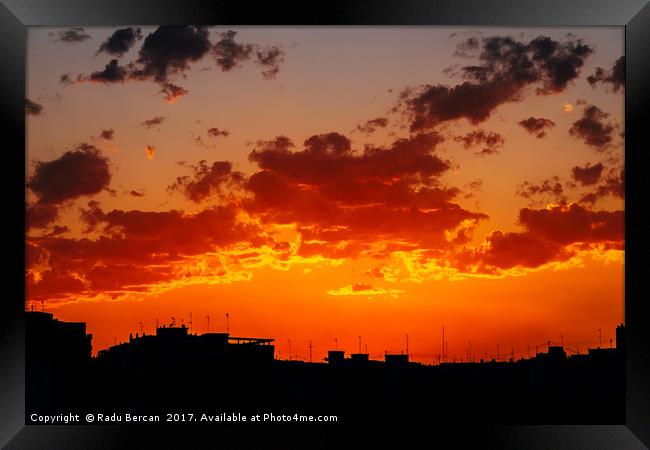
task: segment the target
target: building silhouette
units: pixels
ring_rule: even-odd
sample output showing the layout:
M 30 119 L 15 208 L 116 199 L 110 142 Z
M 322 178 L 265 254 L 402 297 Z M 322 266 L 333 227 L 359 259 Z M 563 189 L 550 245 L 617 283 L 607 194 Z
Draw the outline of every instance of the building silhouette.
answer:
M 85 324 L 57 321 L 51 314 L 28 312 L 26 342 L 28 411 L 59 411 L 73 407 L 161 414 L 166 411 L 185 408 L 233 408 L 243 413 L 268 408 L 277 408 L 303 413 L 328 413 L 342 415 L 373 415 L 425 409 L 435 420 L 476 420 L 505 423 L 625 423 L 624 369 L 625 329 L 621 324 L 616 330 L 616 347 L 589 349 L 586 354 L 568 354 L 563 346 L 549 345 L 547 350 L 527 359 L 453 362 L 432 365 L 410 362 L 408 354 L 385 354 L 383 361 L 370 359 L 368 353 L 354 353 L 347 358 L 343 350 L 330 350 L 324 362 L 274 360 L 273 339 L 234 337 L 226 333 L 191 334 L 185 326 L 158 327 L 154 335 L 138 334 L 91 357 L 91 336 L 86 333 Z

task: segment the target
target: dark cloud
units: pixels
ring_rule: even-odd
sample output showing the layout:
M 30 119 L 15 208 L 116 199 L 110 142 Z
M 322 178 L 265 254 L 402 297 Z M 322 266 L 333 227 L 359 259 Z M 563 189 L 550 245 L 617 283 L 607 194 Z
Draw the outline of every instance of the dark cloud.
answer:
M 106 140 L 113 140 L 114 138 L 115 131 L 112 129 L 105 129 L 100 133 L 99 138 Z
M 101 44 L 99 49 L 97 52 L 98 54 L 102 52 L 118 57 L 123 56 L 136 42 L 142 38 L 141 28 L 133 27 L 117 29 L 109 38 Z
M 609 242 L 624 241 L 624 211 L 593 211 L 576 204 L 555 206 L 547 209 L 536 210 L 527 208 L 521 209 L 519 215 L 519 223 L 525 227 L 529 232 L 538 237 L 554 243 L 563 244 Z
M 237 32 L 230 30 L 229 31 L 220 33 L 220 40 L 213 45 L 212 50 L 219 68 L 223 71 L 228 71 L 240 65 L 245 61 L 249 59 L 254 49 L 254 46 L 250 44 L 242 44 L 235 42 L 235 37 Z
M 580 202 L 581 203 L 593 205 L 599 200 L 607 196 L 611 196 L 623 199 L 625 196 L 625 170 L 612 170 L 603 180 L 601 176 L 601 183 L 597 185 L 593 191 L 586 193 L 581 197 Z
M 560 43 L 542 35 L 525 44 L 510 37 L 493 36 L 481 39 L 477 52 L 480 63 L 476 65 L 465 66 L 460 69 L 462 75 L 467 81 L 452 87 L 441 85 L 427 85 L 419 89 L 410 89 L 403 92 L 400 101 L 409 118 L 411 132 L 434 127 L 442 122 L 464 118 L 473 124 L 477 124 L 487 119 L 496 108 L 503 103 L 519 101 L 522 97 L 524 88 L 535 85 L 537 95 L 546 95 L 564 91 L 571 81 L 577 78 L 586 58 L 594 51 L 580 40 L 571 39 Z M 461 54 L 475 47 L 476 37 L 459 45 Z
M 397 140 L 387 147 L 366 146 L 362 151 L 353 151 L 349 138 L 337 132 L 312 136 L 305 140 L 303 150 L 293 151 L 294 145 L 288 138 L 281 136 L 272 141 L 258 142 L 258 147 L 250 153 L 249 159 L 261 168 L 247 180 L 246 188 L 254 197 L 243 202 L 247 211 L 268 223 L 295 224 L 302 237 L 299 255 L 304 256 L 320 255 L 330 257 L 356 256 L 383 241 L 387 247 L 407 249 L 411 246 L 420 245 L 429 248 L 440 248 L 451 244 L 446 233 L 465 222 L 475 223 L 487 216 L 465 210 L 453 201 L 461 192 L 456 188 L 441 185 L 439 178 L 450 169 L 450 163 L 435 154 L 436 147 L 445 139 L 437 133 L 418 134 L 406 139 Z
M 516 194 L 527 199 L 535 200 L 540 198 L 552 198 L 557 203 L 564 203 L 568 200 L 564 194 L 564 189 L 558 177 L 556 176 L 544 180 L 540 183 L 536 184 L 526 181 L 519 185 L 516 191 Z
M 465 149 L 467 149 L 476 146 L 484 146 L 484 148 L 477 152 L 477 155 L 485 155 L 498 154 L 500 150 L 497 150 L 505 144 L 505 139 L 501 134 L 494 132 L 486 132 L 482 130 L 477 130 L 468 133 L 462 136 L 455 137 L 454 140 L 458 142 L 462 142 Z
M 87 144 L 81 144 L 77 149 L 67 151 L 59 158 L 49 161 L 36 161 L 33 173 L 28 179 L 27 186 L 39 198 L 38 205 L 56 205 L 83 196 L 90 196 L 98 193 L 108 187 L 111 177 L 108 159 L 94 146 Z
M 588 163 L 583 167 L 576 166 L 572 168 L 572 178 L 583 186 L 588 186 L 596 184 L 600 180 L 602 172 L 604 167 L 602 163 L 599 163 L 593 166 Z
M 552 120 L 544 118 L 536 118 L 531 116 L 518 122 L 518 124 L 531 134 L 533 134 L 538 138 L 544 138 L 546 135 L 546 129 L 551 128 L 555 126 L 555 124 Z
M 165 83 L 161 83 L 161 88 L 160 92 L 165 95 L 164 96 L 167 103 L 173 103 L 183 96 L 188 94 L 189 91 L 185 89 L 180 86 L 167 82 L 163 82 Z
M 49 37 L 57 37 L 53 40 L 68 43 L 75 43 L 82 42 L 91 38 L 85 31 L 83 27 L 73 27 L 66 30 L 61 30 L 56 33 L 49 33 Z
M 25 111 L 26 115 L 30 115 L 37 116 L 41 114 L 43 110 L 43 106 L 42 105 L 27 98 L 25 100 Z
M 58 206 L 51 204 L 37 204 L 27 206 L 27 216 L 26 220 L 27 224 L 27 228 L 44 228 L 51 224 L 58 218 L 59 213 Z
M 594 105 L 584 105 L 583 114 L 579 120 L 575 121 L 569 131 L 571 136 L 582 139 L 588 145 L 595 148 L 598 151 L 603 151 L 613 142 L 613 135 L 617 128 L 615 125 L 608 121 L 609 114 L 604 112 Z
M 59 78 L 59 83 L 63 85 L 65 87 L 74 84 L 74 81 L 69 73 L 65 73 L 67 74 L 62 74 Z
M 216 137 L 214 138 L 221 136 L 225 137 L 229 136 L 229 131 L 227 130 L 221 129 L 214 127 L 207 130 L 207 135 L 211 137 Z
M 152 118 L 145 120 L 141 123 L 141 125 L 148 129 L 160 125 L 165 121 L 165 117 L 160 116 L 156 116 Z
M 130 196 L 135 197 L 141 197 L 145 196 L 145 193 L 136 191 L 137 190 L 131 190 L 129 193 Z
M 132 73 L 133 78 L 152 79 L 158 82 L 166 82 L 169 76 L 183 73 L 188 69 L 190 63 L 199 61 L 210 49 L 209 33 L 207 27 L 199 26 L 189 26 L 165 25 L 159 27 L 145 38 L 142 46 L 139 51 L 139 55 Z
M 224 71 L 229 71 L 255 56 L 255 62 L 263 68 L 263 77 L 272 78 L 278 73 L 280 64 L 284 61 L 284 52 L 277 46 L 263 48 L 256 44 L 242 44 L 235 41 L 236 32 L 230 31 L 219 33 L 220 38 L 215 44 L 210 43 L 208 27 L 202 26 L 167 25 L 159 27 L 145 37 L 139 50 L 137 60 L 121 66 L 116 59 L 111 60 L 104 68 L 87 75 L 79 74 L 74 82 L 69 74 L 62 75 L 60 80 L 64 85 L 88 81 L 106 83 L 121 83 L 132 80 L 151 81 L 160 85 L 160 92 L 169 104 L 188 94 L 188 90 L 173 82 L 172 77 L 184 77 L 192 64 L 202 60 L 209 52 L 215 56 L 217 65 Z M 123 28 L 115 31 L 100 47 L 98 53 L 103 52 L 120 57 L 143 36 L 139 28 Z
M 535 268 L 550 263 L 565 261 L 576 255 L 579 250 L 602 246 L 606 248 L 621 249 L 624 241 L 624 211 L 593 211 L 576 204 L 570 204 L 541 209 L 522 208 L 519 213 L 519 224 L 526 229 L 522 232 L 507 232 L 495 231 L 486 237 L 486 245 L 478 248 L 467 248 L 457 252 L 449 257 L 452 265 L 463 272 L 472 273 L 500 274 L 504 270 L 515 268 Z
M 387 118 L 383 117 L 379 117 L 371 120 L 369 120 L 364 123 L 357 126 L 357 130 L 361 132 L 366 134 L 370 134 L 374 132 L 379 128 L 385 128 L 389 122 Z
M 276 46 L 267 48 L 256 51 L 256 61 L 263 69 L 262 74 L 265 79 L 273 79 L 279 73 L 280 65 L 284 60 L 285 55 L 283 50 Z
M 611 84 L 614 92 L 618 91 L 625 88 L 625 56 L 622 56 L 615 61 L 611 70 L 607 71 L 603 68 L 597 67 L 594 74 L 587 77 L 587 80 L 593 88 L 599 83 L 606 83 Z
M 227 161 L 216 161 L 209 167 L 206 161 L 200 161 L 197 166 L 191 166 L 194 172 L 192 176 L 182 176 L 177 178 L 174 184 L 168 187 L 168 192 L 178 191 L 182 192 L 188 199 L 196 203 L 201 202 L 212 196 L 224 197 L 230 189 L 236 189 L 241 186 L 244 180 L 244 175 L 240 172 L 232 170 L 232 164 Z
M 89 76 L 78 75 L 77 82 L 83 82 L 87 81 L 92 82 L 109 84 L 114 83 L 123 83 L 127 81 L 129 73 L 127 68 L 120 66 L 117 59 L 113 59 L 101 70 L 92 72 Z

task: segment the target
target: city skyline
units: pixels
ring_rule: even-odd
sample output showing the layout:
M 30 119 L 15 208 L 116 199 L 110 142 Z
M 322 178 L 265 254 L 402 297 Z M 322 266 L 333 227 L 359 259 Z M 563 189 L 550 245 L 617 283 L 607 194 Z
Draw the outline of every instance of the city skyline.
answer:
M 145 330 L 172 317 L 187 319 L 191 310 L 195 328 L 220 326 L 218 318 L 231 314 L 233 334 L 275 336 L 278 350 L 285 354 L 312 340 L 315 359 L 322 359 L 334 341 L 353 350 L 360 335 L 373 355 L 403 350 L 407 333 L 411 352 L 427 362 L 440 351 L 440 329 L 445 324 L 451 354 L 464 355 L 470 340 L 477 354 L 494 352 L 497 344 L 518 348 L 549 340 L 594 345 L 600 328 L 606 345 L 623 318 L 624 204 L 622 28 L 552 28 L 352 27 L 184 27 L 30 28 L 28 37 L 27 212 L 28 227 L 27 308 L 54 312 L 68 320 L 86 320 L 99 350 L 127 337 L 142 322 Z

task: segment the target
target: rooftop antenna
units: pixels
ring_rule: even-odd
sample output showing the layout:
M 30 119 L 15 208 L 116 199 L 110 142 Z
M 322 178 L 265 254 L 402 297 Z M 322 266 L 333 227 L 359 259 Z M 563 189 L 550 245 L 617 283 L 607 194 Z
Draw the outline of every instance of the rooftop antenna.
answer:
M 337 346 L 338 344 L 338 339 L 336 338 L 334 339 L 335 343 L 335 350 L 338 350 Z
M 225 314 L 226 318 L 226 333 L 229 333 L 229 313 L 227 313 Z
M 359 349 L 359 353 L 361 353 L 361 336 L 358 336 Z
M 442 362 L 445 362 L 445 327 L 443 324 L 442 329 Z
M 207 331 L 209 334 L 210 330 L 210 316 L 208 315 L 206 316 L 207 324 Z
M 601 348 L 602 344 L 602 331 L 599 327 L 598 331 L 599 345 L 598 349 L 599 348 Z
M 190 312 L 189 315 L 189 331 L 191 335 L 192 329 L 192 312 Z
M 288 339 L 289 351 L 289 361 L 291 361 L 291 339 Z
M 312 342 L 313 341 L 309 340 L 309 347 L 308 345 L 309 351 L 309 361 L 311 364 L 312 360 L 312 351 L 313 345 L 312 347 Z
M 471 361 L 472 359 L 472 344 L 471 340 L 468 341 L 469 347 L 468 361 Z
M 408 357 L 409 354 L 409 337 L 407 332 L 406 337 L 406 353 Z

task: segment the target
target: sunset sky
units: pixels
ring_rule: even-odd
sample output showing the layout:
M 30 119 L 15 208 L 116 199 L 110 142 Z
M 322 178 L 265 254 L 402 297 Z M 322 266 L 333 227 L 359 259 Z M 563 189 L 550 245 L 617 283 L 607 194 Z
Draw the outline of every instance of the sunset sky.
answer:
M 49 311 L 62 320 L 87 322 L 95 353 L 140 331 L 153 334 L 156 323 L 192 323 L 192 332 L 215 331 L 224 331 L 229 312 L 231 335 L 276 338 L 276 356 L 308 359 L 310 339 L 316 361 L 336 346 L 351 353 L 368 350 L 372 358 L 406 350 L 406 334 L 413 360 L 433 364 L 442 350 L 441 329 L 444 324 L 448 359 L 467 359 L 470 343 L 474 359 L 508 355 L 522 356 L 562 339 L 571 352 L 598 345 L 598 329 L 606 346 L 624 315 L 624 28 L 282 27 L 119 27 L 30 28 L 28 36 L 27 125 L 27 308 Z

